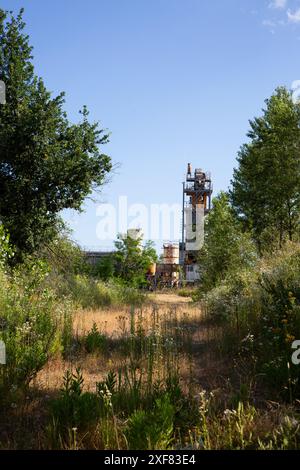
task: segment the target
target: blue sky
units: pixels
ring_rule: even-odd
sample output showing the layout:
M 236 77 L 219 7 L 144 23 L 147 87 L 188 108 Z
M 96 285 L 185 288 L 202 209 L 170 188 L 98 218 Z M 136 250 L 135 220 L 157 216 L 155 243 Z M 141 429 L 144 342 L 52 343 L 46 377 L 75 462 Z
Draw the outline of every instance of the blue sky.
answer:
M 259 113 L 265 100 L 278 85 L 291 86 L 292 82 L 300 79 L 300 0 L 138 0 L 0 0 L 0 7 L 17 11 L 21 6 L 25 6 L 25 20 L 34 50 L 34 61 L 37 74 L 43 77 L 48 88 L 56 94 L 60 91 L 66 91 L 66 109 L 71 121 L 78 120 L 78 111 L 84 103 L 89 107 L 91 119 L 100 121 L 111 133 L 110 143 L 102 149 L 120 166 L 104 189 L 100 198 L 102 202 L 117 205 L 118 196 L 128 196 L 128 204 L 139 203 L 148 206 L 152 203 L 181 204 L 181 186 L 187 162 L 212 172 L 215 194 L 229 185 L 238 149 L 245 140 L 248 127 L 248 120 Z M 84 213 L 77 215 L 72 212 L 63 215 L 74 231 L 73 238 L 85 246 L 109 246 L 113 242 L 98 240 L 95 230 L 99 219 L 96 214 L 97 204 L 87 200 Z

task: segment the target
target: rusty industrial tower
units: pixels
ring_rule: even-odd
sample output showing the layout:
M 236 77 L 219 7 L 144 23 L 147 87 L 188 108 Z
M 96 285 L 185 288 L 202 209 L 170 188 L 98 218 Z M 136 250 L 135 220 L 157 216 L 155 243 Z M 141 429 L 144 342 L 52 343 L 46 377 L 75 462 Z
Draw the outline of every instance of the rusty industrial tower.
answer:
M 198 213 L 203 214 L 203 218 L 208 214 L 211 209 L 211 203 L 213 188 L 210 174 L 198 168 L 193 171 L 190 162 L 187 168 L 186 180 L 183 184 L 182 221 L 182 239 L 180 245 L 180 263 L 182 267 L 184 279 L 188 282 L 194 282 L 198 281 L 200 277 L 198 263 L 199 252 L 191 242 L 191 232 L 196 237 L 203 228 L 204 220 L 199 220 Z

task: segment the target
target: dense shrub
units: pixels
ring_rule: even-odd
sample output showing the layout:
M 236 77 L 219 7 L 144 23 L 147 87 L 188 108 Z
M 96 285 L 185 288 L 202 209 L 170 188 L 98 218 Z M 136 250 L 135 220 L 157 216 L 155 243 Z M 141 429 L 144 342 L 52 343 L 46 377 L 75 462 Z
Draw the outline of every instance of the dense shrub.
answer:
M 230 344 L 233 349 L 237 349 L 246 354 L 250 352 L 255 354 L 259 373 L 272 385 L 274 390 L 284 394 L 291 399 L 300 395 L 300 368 L 291 363 L 292 350 L 291 346 L 295 339 L 300 339 L 300 244 L 291 243 L 286 245 L 284 249 L 259 261 L 255 267 L 241 272 L 235 276 L 230 276 L 223 282 L 204 296 L 204 305 L 211 317 L 225 320 L 224 336 L 230 335 L 232 340 Z
M 85 308 L 98 308 L 119 305 L 142 304 L 145 299 L 145 294 L 137 289 L 128 286 L 119 280 L 113 279 L 107 282 L 100 280 L 89 275 L 84 274 L 56 273 L 50 272 L 49 276 L 47 280 L 47 284 L 51 290 L 54 290 L 59 298 L 66 298 L 73 302 L 75 306 Z
M 88 353 L 92 353 L 98 351 L 98 352 L 102 352 L 106 350 L 107 346 L 107 339 L 105 335 L 100 332 L 99 331 L 97 327 L 96 323 L 94 323 L 92 328 L 87 334 L 84 338 L 84 342 L 85 348 Z
M 77 370 L 73 373 L 67 370 L 63 378 L 63 384 L 58 397 L 51 402 L 51 409 L 56 427 L 63 434 L 68 433 L 69 428 L 76 428 L 78 427 L 82 429 L 89 424 L 94 421 L 99 417 L 99 409 L 100 403 L 95 394 L 83 391 L 83 385 L 84 381 L 80 369 L 75 369 Z
M 168 394 L 164 394 L 161 398 L 156 400 L 153 410 L 138 410 L 130 416 L 125 433 L 127 440 L 129 449 L 138 450 L 146 449 L 151 450 L 168 449 L 172 442 L 175 411 L 174 405 L 172 403 Z
M 0 338 L 4 343 L 6 348 L 6 365 L 1 366 L 0 387 L 7 391 L 28 385 L 30 381 L 45 364 L 51 355 L 63 349 L 63 333 L 67 334 L 68 325 L 67 320 L 69 313 L 67 304 L 59 303 L 53 291 L 44 287 L 44 281 L 47 274 L 47 266 L 42 262 L 32 262 L 28 260 L 26 264 L 20 267 L 9 274 L 5 272 L 3 266 L 0 269 L 0 307 L 1 311 Z
M 67 298 L 79 307 L 86 308 L 98 308 L 116 305 L 131 304 L 140 304 L 145 300 L 145 295 L 138 289 L 136 284 L 125 280 L 118 276 L 114 277 L 105 269 L 102 272 L 101 263 L 93 268 L 87 261 L 82 250 L 64 234 L 61 234 L 50 244 L 40 249 L 36 256 L 37 263 L 42 260 L 49 266 L 49 270 L 45 285 L 55 292 L 58 298 Z M 103 259 L 104 266 L 108 263 L 108 270 L 114 259 L 108 256 Z
M 228 195 L 225 193 L 220 193 L 220 195 L 213 200 L 213 209 L 206 218 L 205 227 L 205 242 L 199 256 L 200 271 L 201 275 L 199 296 L 222 283 L 230 276 L 234 276 L 238 272 L 255 265 L 257 258 L 256 248 L 249 234 L 243 231 L 240 223 L 236 218 L 229 203 Z
M 69 234 L 64 232 L 63 229 L 52 242 L 42 247 L 36 254 L 37 258 L 46 261 L 50 268 L 51 273 L 55 276 L 59 274 L 89 274 L 91 271 L 91 267 L 86 258 L 81 248 L 73 241 L 69 238 Z
M 119 370 L 117 374 L 111 370 L 103 381 L 97 383 L 95 392 L 84 391 L 84 379 L 79 368 L 73 373 L 67 370 L 63 379 L 63 384 L 58 397 L 50 402 L 52 421 L 48 429 L 52 447 L 59 447 L 74 448 L 74 431 L 79 441 L 86 440 L 89 444 L 92 439 L 99 439 L 97 448 L 119 448 L 121 442 L 122 448 L 137 449 L 170 449 L 175 439 L 177 426 L 181 428 L 182 432 L 186 432 L 186 415 L 189 423 L 196 423 L 198 415 L 195 411 L 196 402 L 193 398 L 185 396 L 179 385 L 178 381 L 170 371 L 170 376 L 165 382 L 159 381 L 150 387 L 142 381 L 136 370 L 129 367 L 126 371 Z

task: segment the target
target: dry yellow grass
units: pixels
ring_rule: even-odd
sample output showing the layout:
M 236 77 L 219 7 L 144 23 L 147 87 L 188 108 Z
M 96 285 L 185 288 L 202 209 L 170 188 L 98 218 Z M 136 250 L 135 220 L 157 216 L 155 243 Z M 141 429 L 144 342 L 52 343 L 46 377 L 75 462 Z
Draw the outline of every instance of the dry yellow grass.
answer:
M 79 340 L 90 331 L 94 323 L 109 339 L 109 345 L 104 349 L 105 353 L 88 354 L 83 342 L 75 353 L 67 360 L 58 357 L 50 361 L 38 375 L 32 384 L 35 389 L 32 394 L 34 398 L 19 409 L 10 410 L 8 430 L 3 433 L 4 448 L 16 448 L 10 436 L 17 436 L 16 442 L 25 448 L 52 448 L 44 429 L 49 421 L 49 413 L 48 400 L 57 395 L 57 391 L 61 388 L 65 371 L 80 367 L 84 380 L 84 389 L 95 392 L 96 383 L 104 379 L 109 371 L 123 369 L 123 376 L 133 366 L 134 373 L 144 389 L 148 388 L 149 366 L 145 345 L 148 341 L 147 332 L 155 327 L 156 335 L 153 342 L 158 343 L 161 336 L 161 348 L 154 352 L 153 370 L 150 383 L 154 385 L 167 383 L 171 371 L 177 371 L 180 381 L 180 388 L 193 403 L 208 407 L 213 411 L 207 421 L 210 434 L 208 448 L 228 448 L 229 436 L 233 429 L 238 436 L 234 412 L 229 413 L 232 421 L 228 425 L 228 417 L 224 418 L 223 409 L 229 411 L 241 390 L 240 383 L 248 384 L 246 375 L 243 376 L 245 381 L 235 383 L 233 372 L 235 365 L 227 357 L 222 358 L 218 352 L 218 342 L 222 337 L 222 330 L 204 317 L 199 306 L 173 293 L 151 295 L 148 303 L 141 308 L 136 308 L 134 314 L 136 333 L 133 338 L 138 341 L 139 337 L 139 325 L 143 330 L 143 346 L 135 357 L 136 349 L 120 349 L 121 337 L 130 335 L 130 326 L 133 311 L 127 307 L 75 311 L 73 318 L 73 336 Z M 270 401 L 267 407 L 255 410 L 252 406 L 242 405 L 243 430 L 242 442 L 245 435 L 259 437 L 262 441 L 271 431 L 276 430 L 289 414 L 293 416 L 294 410 L 283 407 L 278 404 L 278 411 Z M 103 438 L 97 434 L 98 426 L 95 431 L 92 426 L 79 445 L 83 448 L 103 448 Z M 202 427 L 197 428 L 191 418 L 192 428 L 188 436 L 180 445 L 193 445 L 198 449 Z M 167 343 L 170 339 L 168 333 L 180 347 L 168 350 Z M 131 340 L 124 342 L 131 347 Z M 24 422 L 27 427 L 24 434 Z M 209 394 L 204 391 L 214 392 Z
M 210 337 L 216 335 L 216 330 L 212 331 L 203 326 L 201 314 L 199 305 L 194 304 L 187 298 L 180 297 L 173 293 L 164 293 L 162 294 L 150 294 L 148 303 L 144 306 L 135 310 L 135 320 L 137 324 L 141 325 L 146 334 L 155 328 L 157 330 L 175 322 L 182 328 L 191 330 L 190 336 L 192 351 L 180 356 L 180 373 L 184 381 L 191 373 L 191 367 L 196 381 L 202 377 L 206 380 L 213 380 L 216 374 L 216 362 L 209 351 L 199 354 L 199 346 L 205 342 L 210 341 Z M 112 351 L 109 355 L 93 354 L 86 354 L 76 355 L 68 360 L 57 358 L 50 361 L 38 375 L 34 381 L 34 386 L 50 392 L 57 390 L 61 387 L 63 375 L 67 369 L 73 370 L 80 366 L 85 382 L 85 389 L 94 390 L 96 382 L 102 380 L 111 369 L 115 370 L 123 366 L 127 359 L 116 351 Z M 74 312 L 73 323 L 73 330 L 74 336 L 80 339 L 90 331 L 95 323 L 99 331 L 112 339 L 117 339 L 130 334 L 130 321 L 131 311 L 130 307 L 120 307 L 118 308 L 107 308 L 92 310 L 79 310 Z
M 121 307 L 113 308 L 109 307 L 96 310 L 78 310 L 74 315 L 74 333 L 81 336 L 91 329 L 95 322 L 99 330 L 110 336 L 119 336 L 130 329 L 130 307 Z M 159 316 L 163 318 L 169 313 L 172 308 L 176 308 L 176 313 L 180 316 L 188 312 L 191 317 L 195 316 L 199 317 L 200 312 L 199 307 L 191 303 L 191 299 L 180 297 L 172 293 L 170 294 L 165 293 L 161 294 L 149 294 L 149 303 L 140 309 L 136 308 L 136 312 L 142 312 L 144 322 L 150 321 L 153 311 L 153 307 L 157 306 L 159 309 Z
M 174 293 L 173 292 L 169 293 L 165 292 L 167 293 L 154 293 L 149 295 L 149 299 L 153 302 L 159 304 L 170 304 L 174 305 L 179 306 L 183 304 L 191 303 L 192 299 L 191 297 L 181 297 Z

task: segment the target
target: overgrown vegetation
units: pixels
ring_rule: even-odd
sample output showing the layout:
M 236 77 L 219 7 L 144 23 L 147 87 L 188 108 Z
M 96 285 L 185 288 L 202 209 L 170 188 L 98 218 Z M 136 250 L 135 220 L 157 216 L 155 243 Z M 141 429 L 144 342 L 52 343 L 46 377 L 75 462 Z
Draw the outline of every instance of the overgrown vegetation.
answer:
M 6 104 L 0 108 L 0 219 L 10 233 L 12 242 L 16 248 L 15 261 L 20 260 L 25 253 L 32 253 L 41 245 L 54 237 L 59 223 L 60 212 L 67 208 L 80 209 L 85 198 L 93 189 L 102 185 L 112 166 L 109 157 L 101 153 L 99 146 L 108 142 L 108 135 L 95 123 L 89 123 L 87 110 L 84 106 L 81 112 L 82 121 L 78 124 L 70 124 L 64 110 L 64 92 L 53 98 L 46 88 L 43 80 L 35 75 L 32 59 L 32 50 L 28 36 L 24 33 L 23 10 L 15 17 L 0 8 L 0 79 L 6 84 Z
M 266 103 L 267 107 L 262 116 L 251 121 L 250 142 L 243 147 L 238 158 L 239 168 L 235 171 L 231 193 L 232 207 L 226 194 L 221 194 L 214 202 L 214 207 L 206 222 L 206 237 L 201 259 L 202 278 L 199 296 L 212 319 L 222 322 L 225 343 L 232 353 L 248 359 L 253 365 L 262 382 L 270 386 L 269 392 L 292 402 L 299 397 L 299 367 L 292 363 L 292 342 L 300 338 L 299 291 L 300 286 L 299 239 L 299 212 L 297 204 L 300 187 L 300 170 L 299 149 L 300 125 L 299 104 L 293 103 L 290 93 L 280 87 Z M 281 184 L 288 188 L 283 194 Z
M 203 302 L 211 317 L 223 324 L 224 338 L 224 344 L 228 346 L 230 351 L 246 358 L 255 365 L 255 373 L 260 376 L 262 381 L 270 386 L 269 393 L 278 399 L 278 395 L 291 402 L 299 398 L 299 385 L 300 373 L 299 366 L 292 364 L 292 343 L 300 337 L 300 245 L 295 243 L 286 244 L 284 249 L 262 259 L 251 269 L 245 269 L 234 276 L 229 276 L 221 283 L 203 296 Z
M 48 244 L 41 249 L 37 255 L 37 259 L 43 259 L 49 267 L 49 274 L 47 278 L 47 285 L 57 293 L 58 297 L 68 298 L 73 302 L 75 306 L 85 308 L 98 308 L 116 305 L 133 304 L 141 304 L 145 300 L 143 292 L 138 290 L 136 283 L 125 282 L 117 276 L 113 276 L 107 279 L 103 279 L 99 273 L 98 266 L 95 267 L 89 264 L 82 250 L 68 238 L 68 234 L 63 233 L 57 236 L 51 244 Z
M 6 349 L 6 364 L 0 364 L 0 448 L 82 449 L 300 449 L 300 367 L 292 359 L 294 340 L 300 340 L 300 246 L 299 242 L 300 178 L 300 104 L 294 103 L 289 91 L 280 87 L 266 103 L 262 116 L 250 122 L 249 142 L 241 148 L 230 191 L 218 195 L 206 220 L 204 247 L 199 255 L 201 281 L 198 289 L 181 289 L 175 305 L 164 306 L 145 301 L 146 273 L 157 257 L 153 245 L 127 235 L 117 237 L 115 254 L 103 258 L 96 267 L 89 265 L 81 250 L 64 233 L 58 213 L 65 208 L 80 208 L 85 197 L 96 186 L 102 185 L 111 167 L 110 159 L 99 151 L 99 146 L 109 139 L 96 124 L 89 124 L 87 110 L 83 108 L 81 124 L 71 125 L 63 111 L 64 95 L 52 99 L 41 80 L 34 75 L 29 38 L 25 35 L 22 11 L 16 18 L 0 10 L 0 72 L 7 89 L 7 104 L 0 107 L 0 337 Z M 59 387 L 49 380 L 61 372 Z M 81 323 L 92 317 L 89 329 L 82 328 Z M 186 302 L 180 297 L 192 297 L 196 302 Z
M 232 184 L 231 197 L 234 209 L 246 228 L 254 238 L 261 253 L 266 250 L 281 247 L 287 238 L 291 241 L 299 239 L 300 183 L 299 155 L 300 149 L 300 103 L 295 103 L 290 92 L 286 88 L 280 87 L 275 92 L 266 102 L 266 107 L 261 115 L 250 122 L 249 141 L 240 150 L 238 157 L 238 166 L 234 173 Z
M 92 328 L 83 338 L 82 346 L 88 354 L 98 353 L 108 357 L 112 352 L 122 357 L 119 368 L 110 370 L 104 379 L 93 384 L 93 389 L 88 392 L 84 390 L 84 380 L 81 370 L 66 371 L 62 388 L 59 395 L 51 404 L 52 423 L 49 430 L 52 441 L 51 445 L 66 448 L 74 448 L 74 429 L 76 429 L 76 447 L 82 448 L 93 445 L 101 449 L 111 448 L 148 449 L 173 448 L 175 441 L 182 437 L 176 432 L 180 428 L 183 434 L 187 433 L 189 422 L 189 414 L 193 409 L 195 419 L 197 415 L 197 404 L 192 396 L 192 384 L 187 394 L 184 392 L 179 373 L 180 360 L 186 356 L 185 345 L 191 341 L 191 330 L 180 328 L 178 322 L 172 323 L 174 319 L 172 312 L 160 319 L 158 317 L 159 312 L 154 308 L 148 324 L 142 313 L 131 308 L 130 317 L 130 330 L 123 331 L 117 342 L 103 333 L 93 324 Z
M 69 321 L 70 309 L 68 302 L 58 298 L 44 283 L 48 273 L 46 264 L 42 262 L 33 262 L 29 260 L 25 263 L 12 271 L 6 269 L 3 260 L 0 264 L 0 308 L 1 312 L 0 321 L 0 340 L 4 342 L 6 349 L 6 356 L 7 360 L 5 365 L 0 366 L 0 378 L 1 400 L 8 400 L 13 394 L 21 392 L 27 388 L 30 382 L 55 353 L 63 352 L 66 345 L 66 337 L 70 333 L 71 325 Z M 1 246 L 2 258 L 9 258 L 13 254 L 2 228 Z
M 93 269 L 93 274 L 105 281 L 113 279 L 119 283 L 127 286 L 140 288 L 147 286 L 146 275 L 150 266 L 157 261 L 157 255 L 152 242 L 148 241 L 143 245 L 141 236 L 134 237 L 128 233 L 125 235 L 119 234 L 115 243 L 115 252 L 102 258 Z
M 221 283 L 224 278 L 233 277 L 242 270 L 253 265 L 257 257 L 255 244 L 251 239 L 250 234 L 242 230 L 241 223 L 236 219 L 227 195 L 222 192 L 213 202 L 214 206 L 206 221 L 205 232 L 205 244 L 199 255 L 201 274 L 201 292 L 206 291 Z

